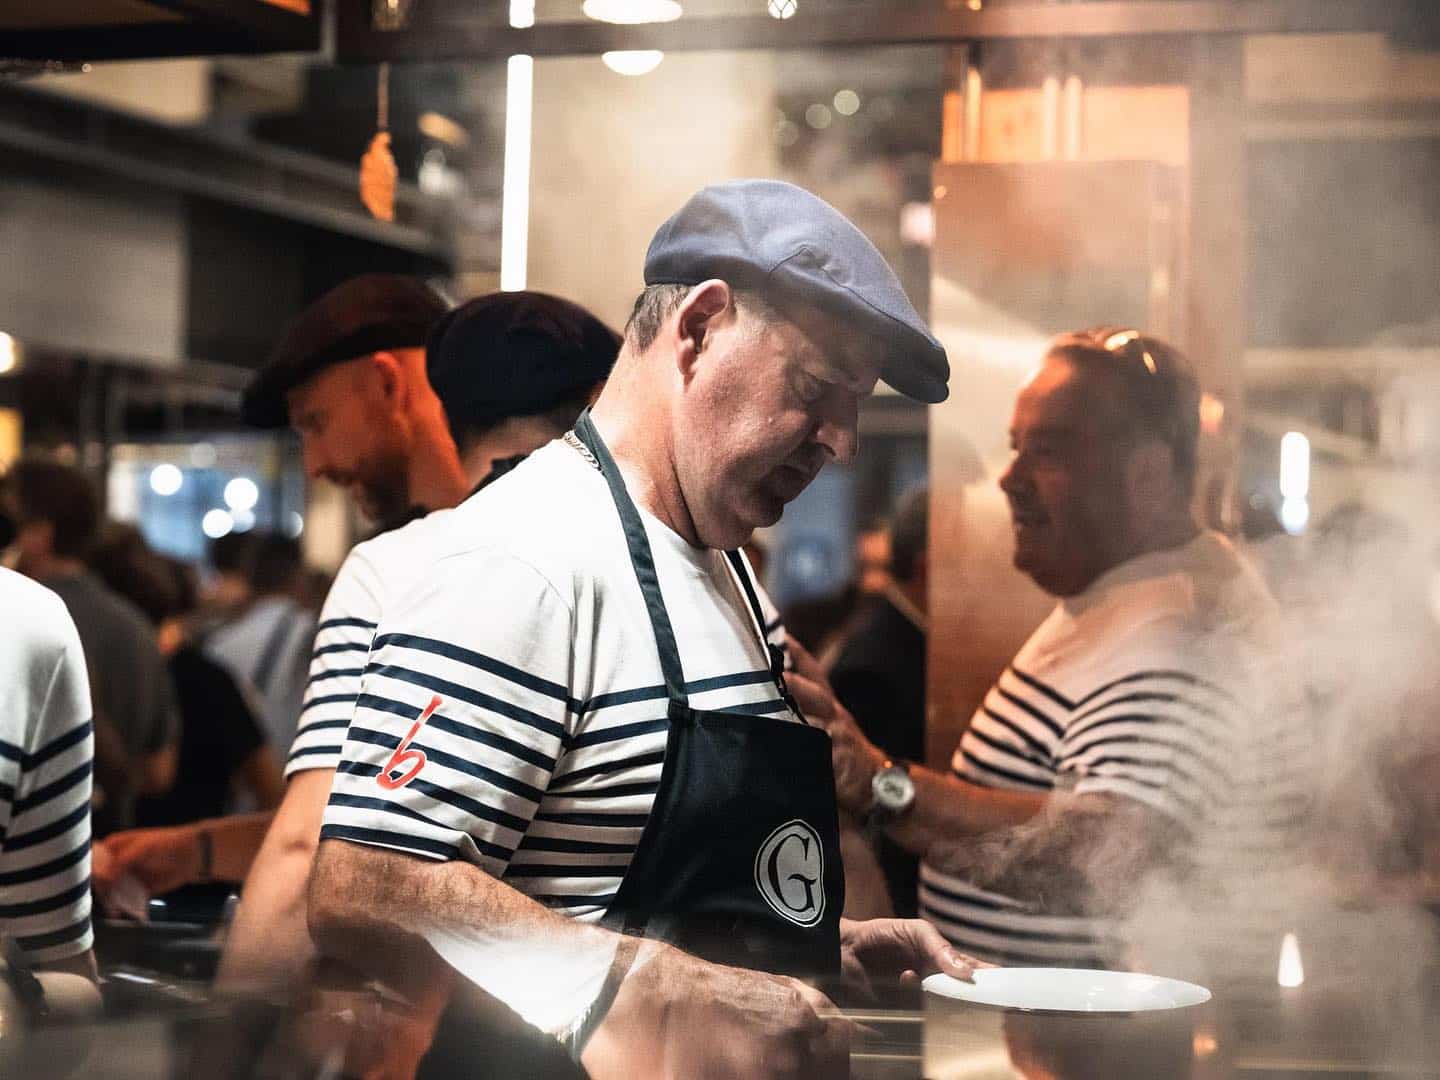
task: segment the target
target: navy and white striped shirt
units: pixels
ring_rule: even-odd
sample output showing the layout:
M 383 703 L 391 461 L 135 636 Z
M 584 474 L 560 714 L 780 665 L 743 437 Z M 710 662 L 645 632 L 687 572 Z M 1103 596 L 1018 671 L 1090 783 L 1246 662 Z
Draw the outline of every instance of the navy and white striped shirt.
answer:
M 368 658 L 321 836 L 387 847 L 435 859 L 463 858 L 537 900 L 576 918 L 599 918 L 612 899 L 640 838 L 658 788 L 668 728 L 662 676 L 648 617 L 605 480 L 575 450 L 557 440 L 446 516 L 425 519 L 423 582 L 384 611 Z M 697 708 L 742 711 L 797 723 L 779 696 L 749 607 L 721 552 L 695 548 L 642 510 L 693 704 Z M 768 605 L 772 641 L 784 634 Z
M 53 592 L 8 570 L 0 569 L 0 607 L 12 624 L 0 642 L 0 932 L 15 941 L 33 963 L 53 962 L 81 954 L 92 946 L 90 879 L 90 812 L 93 754 L 90 689 L 80 639 L 62 601 Z
M 1181 548 L 1139 557 L 1104 575 L 1082 595 L 1062 601 L 1022 648 L 985 697 L 952 758 L 954 775 L 979 786 L 1046 794 L 1056 790 L 1131 798 L 1182 824 L 1194 843 L 1198 888 L 1266 878 L 1263 868 L 1277 866 L 1304 809 L 1296 693 L 1286 687 L 1278 641 L 1278 612 L 1258 577 L 1221 536 L 1206 532 Z M 980 889 L 934 865 L 921 865 L 921 913 L 964 950 L 999 964 L 1100 967 L 1120 961 L 1133 943 L 1131 930 L 1097 919 L 1053 914 Z M 1234 903 L 1234 897 L 1195 898 L 1196 908 Z M 1224 933 L 1239 934 L 1242 919 L 1230 919 Z

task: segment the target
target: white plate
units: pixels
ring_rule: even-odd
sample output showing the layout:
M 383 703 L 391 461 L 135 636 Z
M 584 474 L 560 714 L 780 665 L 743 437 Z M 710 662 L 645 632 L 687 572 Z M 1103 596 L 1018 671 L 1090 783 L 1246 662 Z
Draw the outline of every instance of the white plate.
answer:
M 933 974 L 923 981 L 924 990 L 939 996 L 1000 1008 L 1059 1013 L 1128 1013 L 1183 1008 L 1210 1001 L 1210 991 L 1197 985 L 1173 979 L 1131 972 L 1083 969 L 995 968 L 976 970 L 973 985 L 944 974 Z

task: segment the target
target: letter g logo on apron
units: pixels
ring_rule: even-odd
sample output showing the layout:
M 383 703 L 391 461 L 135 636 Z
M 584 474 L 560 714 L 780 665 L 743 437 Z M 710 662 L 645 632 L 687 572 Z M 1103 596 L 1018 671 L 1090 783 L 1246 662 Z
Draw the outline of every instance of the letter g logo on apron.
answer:
M 803 820 L 795 819 L 775 829 L 758 849 L 754 867 L 756 885 L 765 901 L 778 915 L 800 926 L 813 926 L 823 917 L 825 906 L 823 847 L 817 831 Z

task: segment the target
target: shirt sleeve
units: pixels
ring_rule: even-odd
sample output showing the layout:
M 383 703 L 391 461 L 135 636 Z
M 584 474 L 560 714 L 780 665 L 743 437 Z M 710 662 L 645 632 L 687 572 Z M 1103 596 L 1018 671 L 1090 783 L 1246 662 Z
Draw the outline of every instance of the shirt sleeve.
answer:
M 1239 703 L 1223 688 L 1196 673 L 1175 665 L 1145 667 L 1108 681 L 1090 694 L 1091 701 L 1082 705 L 1067 728 L 1059 750 L 1057 768 L 1060 777 L 1072 779 L 1074 794 L 1109 794 L 1135 799 L 1193 828 L 1224 802 L 1230 788 L 1233 762 L 1230 749 L 1240 716 Z
M 67 619 L 59 653 L 32 724 L 13 797 L 11 818 L 0 849 L 0 931 L 14 940 L 32 962 L 45 963 L 79 955 L 91 947 L 93 940 L 90 916 L 90 805 L 92 789 L 93 743 L 90 694 L 85 662 L 78 635 Z
M 522 560 L 504 553 L 473 552 L 438 563 L 420 588 L 384 614 L 370 655 L 320 835 L 381 846 L 440 860 L 460 858 L 500 877 L 527 832 L 579 709 L 572 692 L 574 615 L 545 577 Z
M 380 616 L 380 593 L 373 567 L 361 548 L 354 549 L 345 560 L 327 595 L 315 633 L 296 733 L 291 745 L 285 768 L 286 780 L 298 772 L 313 769 L 334 769 L 339 763 L 346 733 L 359 692 L 365 665 Z

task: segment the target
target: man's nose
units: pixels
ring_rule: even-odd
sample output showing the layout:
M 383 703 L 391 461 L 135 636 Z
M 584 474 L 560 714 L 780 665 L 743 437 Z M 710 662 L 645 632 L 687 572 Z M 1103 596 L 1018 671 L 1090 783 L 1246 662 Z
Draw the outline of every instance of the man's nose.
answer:
M 815 440 L 825 447 L 835 462 L 846 466 L 853 461 L 858 449 L 858 401 L 848 395 L 845 400 L 838 402 L 827 411 L 816 430 Z

